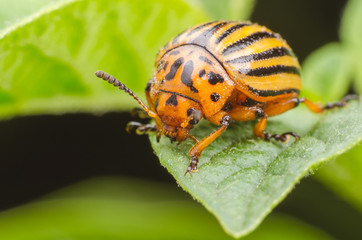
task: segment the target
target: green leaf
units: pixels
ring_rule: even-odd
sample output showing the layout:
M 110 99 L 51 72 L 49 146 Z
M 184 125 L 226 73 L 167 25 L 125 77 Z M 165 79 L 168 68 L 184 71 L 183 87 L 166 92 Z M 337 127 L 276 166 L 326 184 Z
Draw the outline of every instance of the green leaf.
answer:
M 362 64 L 361 60 L 362 56 L 362 30 L 361 26 L 362 20 L 362 1 L 358 0 L 349 0 L 343 15 L 340 33 L 343 43 L 347 48 L 352 60 L 351 64 L 354 68 L 355 76 L 355 80 L 354 85 L 357 92 L 362 93 Z
M 173 186 L 168 185 L 130 179 L 96 179 L 78 184 L 40 201 L 8 211 L 0 213 L 0 239 L 13 240 L 44 240 L 63 239 L 86 240 L 99 239 L 106 240 L 135 239 L 232 239 L 223 232 L 215 219 L 197 204 L 190 199 L 186 200 Z M 251 240 L 258 239 L 290 239 L 291 235 L 294 239 L 332 239 L 328 235 L 298 220 L 288 216 L 279 214 L 270 216 L 258 230 L 246 238 Z
M 329 43 L 311 54 L 305 61 L 302 68 L 303 72 L 303 88 L 302 95 L 306 97 L 317 101 L 324 102 L 336 101 L 337 99 L 341 99 L 347 92 L 352 80 L 352 60 L 343 45 L 339 43 Z
M 355 101 L 345 108 L 330 111 L 320 116 L 309 112 L 304 108 L 298 108 L 270 120 L 267 126 L 267 131 L 274 133 L 281 133 L 291 131 L 295 131 L 301 135 L 301 140 L 297 142 L 291 141 L 287 144 L 283 144 L 272 141 L 268 142 L 256 139 L 252 134 L 252 129 L 256 122 L 234 123 L 215 141 L 206 149 L 200 159 L 199 172 L 192 175 L 183 176 L 189 163 L 188 151 L 193 144 L 190 140 L 180 145 L 172 144 L 165 137 L 158 144 L 153 135 L 149 137 L 153 147 L 161 162 L 175 178 L 181 187 L 199 201 L 211 212 L 216 216 L 226 231 L 236 237 L 244 236 L 256 228 L 267 214 L 287 195 L 302 178 L 320 164 L 352 147 L 362 140 L 362 105 Z M 193 130 L 192 134 L 199 138 L 207 135 L 217 128 L 206 122 L 204 122 Z
M 362 170 L 362 163 L 361 159 L 362 153 L 362 146 L 360 145 L 347 152 L 340 156 L 334 161 L 332 161 L 321 168 L 318 172 L 315 177 L 324 184 L 342 197 L 353 205 L 362 212 Z
M 0 1 L 0 31 L 6 27 L 8 27 L 17 22 L 19 22 L 25 17 L 37 11 L 43 7 L 51 5 L 61 1 L 62 0 L 13 0 L 11 1 Z
M 151 1 L 133 0 L 104 0 L 100 1 L 82 0 L 67 0 L 59 3 L 41 11 L 0 34 L 0 118 L 16 115 L 84 111 L 101 112 L 122 109 L 128 109 L 136 105 L 133 99 L 96 78 L 93 73 L 97 70 L 101 69 L 110 73 L 125 83 L 134 91 L 142 94 L 146 83 L 152 74 L 155 55 L 160 47 L 181 31 L 190 26 L 208 20 L 207 16 L 203 12 L 192 7 L 181 0 L 155 0 Z
M 222 0 L 224 1 L 216 0 L 188 0 L 190 3 L 198 5 L 205 9 L 213 19 L 220 20 L 248 20 L 251 14 L 255 4 L 255 0 Z

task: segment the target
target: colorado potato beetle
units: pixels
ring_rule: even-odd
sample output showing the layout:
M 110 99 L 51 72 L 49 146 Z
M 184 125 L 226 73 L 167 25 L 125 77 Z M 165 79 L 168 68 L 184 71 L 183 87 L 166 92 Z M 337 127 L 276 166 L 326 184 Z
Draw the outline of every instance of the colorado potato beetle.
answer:
M 287 141 L 289 136 L 300 138 L 295 132 L 288 132 L 280 134 L 271 134 L 265 131 L 268 117 L 278 115 L 295 107 L 300 103 L 304 103 L 313 112 L 320 113 L 327 109 L 344 106 L 352 97 L 348 96 L 340 101 L 322 107 L 304 98 L 298 97 L 302 84 L 299 63 L 291 48 L 282 37 L 263 26 L 250 22 L 214 21 L 192 27 L 179 34 L 161 48 L 156 57 L 153 76 L 146 86 L 145 93 L 149 108 L 144 104 L 136 95 L 123 84 L 112 76 L 101 71 L 95 72 L 96 76 L 103 79 L 125 91 L 137 100 L 149 117 L 154 119 L 155 126 L 133 122 L 129 123 L 130 128 L 135 127 L 139 133 L 157 132 L 157 141 L 163 134 L 173 141 L 181 142 L 188 138 L 192 139 L 195 143 L 188 153 L 190 157 L 190 163 L 185 173 L 197 172 L 200 155 L 206 147 L 225 131 L 232 120 L 240 121 L 259 120 L 255 127 L 253 132 L 256 137 L 267 140 L 274 139 L 280 141 Z M 203 118 L 219 126 L 217 130 L 200 140 L 188 133 Z

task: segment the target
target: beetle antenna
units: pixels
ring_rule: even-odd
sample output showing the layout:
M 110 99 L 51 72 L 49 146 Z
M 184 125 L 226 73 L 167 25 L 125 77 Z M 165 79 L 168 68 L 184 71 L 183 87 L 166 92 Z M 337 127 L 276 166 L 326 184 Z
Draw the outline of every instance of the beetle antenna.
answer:
M 119 89 L 124 91 L 126 92 L 134 98 L 142 107 L 147 113 L 150 117 L 155 118 L 157 115 L 148 108 L 138 96 L 133 93 L 133 91 L 132 91 L 122 83 L 114 77 L 102 71 L 97 71 L 95 74 L 97 77 L 102 79 L 106 81 L 114 86 L 119 88 Z

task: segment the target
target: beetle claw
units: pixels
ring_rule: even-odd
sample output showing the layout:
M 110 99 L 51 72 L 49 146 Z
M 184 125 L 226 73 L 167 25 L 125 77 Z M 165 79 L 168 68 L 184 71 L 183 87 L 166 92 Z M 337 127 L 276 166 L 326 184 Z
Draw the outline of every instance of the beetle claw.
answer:
M 294 137 L 296 141 L 300 140 L 300 136 L 297 133 L 293 132 L 285 132 L 287 133 L 279 134 L 275 134 L 265 133 L 264 135 L 265 137 L 263 138 L 267 141 L 270 141 L 272 138 L 278 141 L 280 141 L 284 143 L 287 143 L 289 140 L 291 135 L 292 136 Z

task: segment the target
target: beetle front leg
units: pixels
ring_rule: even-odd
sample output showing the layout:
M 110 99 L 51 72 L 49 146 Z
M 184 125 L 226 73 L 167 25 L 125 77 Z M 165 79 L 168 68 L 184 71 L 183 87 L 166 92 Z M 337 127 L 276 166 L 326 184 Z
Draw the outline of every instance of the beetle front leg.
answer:
M 131 110 L 131 115 L 133 118 L 144 119 L 148 119 L 150 118 L 147 113 L 148 112 L 146 112 L 141 108 L 135 108 Z
M 140 135 L 149 133 L 150 132 L 155 132 L 157 131 L 157 127 L 153 125 L 149 124 L 143 124 L 138 122 L 134 122 L 132 121 L 128 123 L 126 129 L 127 132 L 131 132 L 134 129 L 136 129 L 136 133 Z
M 229 115 L 225 115 L 220 119 L 221 127 L 214 132 L 209 135 L 196 143 L 190 150 L 189 152 L 189 156 L 191 157 L 190 163 L 185 173 L 185 174 L 198 171 L 197 167 L 199 162 L 199 157 L 200 157 L 203 150 L 209 145 L 226 130 L 229 125 L 231 121 L 231 117 Z

